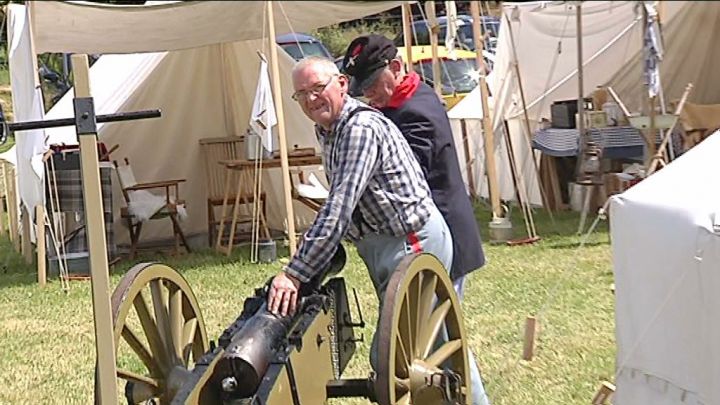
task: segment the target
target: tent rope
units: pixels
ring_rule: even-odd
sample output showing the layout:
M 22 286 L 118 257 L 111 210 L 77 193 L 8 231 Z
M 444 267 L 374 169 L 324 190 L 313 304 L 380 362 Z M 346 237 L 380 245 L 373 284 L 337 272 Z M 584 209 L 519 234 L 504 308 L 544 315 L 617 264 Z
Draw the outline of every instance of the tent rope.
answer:
M 55 166 L 54 161 L 51 156 L 49 167 L 47 159 L 44 163 L 46 172 L 51 174 L 51 189 L 50 198 L 52 214 L 53 214 L 52 226 L 50 227 L 51 237 L 53 241 L 58 261 L 59 274 L 61 282 L 61 286 L 64 291 L 69 291 L 69 274 L 67 268 L 67 252 L 65 248 L 65 232 L 64 221 L 62 216 L 58 191 Z
M 554 303 L 558 295 L 561 290 L 561 286 L 572 272 L 568 271 L 570 269 L 576 269 L 583 255 L 581 253 L 585 247 L 589 238 L 596 228 L 600 220 L 604 218 L 604 215 L 598 215 L 595 219 L 591 226 L 588 230 L 581 238 L 575 254 L 571 256 L 572 260 L 570 264 L 563 267 L 562 271 L 557 280 L 547 294 L 545 299 L 535 314 L 536 319 L 540 324 L 544 319 L 550 305 Z M 499 374 L 513 373 L 523 359 L 514 352 L 510 352 L 505 358 L 506 363 L 512 363 Z M 494 393 L 497 400 L 508 386 L 504 384 L 499 390 Z M 606 211 L 611 199 L 608 199 L 602 209 L 603 214 Z M 522 341 L 524 337 L 524 330 L 521 329 L 518 336 L 519 340 Z M 530 249 L 540 249 L 535 245 L 531 245 Z M 513 357 L 515 360 L 509 361 L 508 357 Z
M 291 33 L 295 33 L 295 31 L 286 13 L 282 4 L 282 2 L 276 2 L 279 6 L 281 13 L 283 16 L 289 28 Z M 293 36 L 296 44 L 303 58 L 307 57 L 306 56 L 302 47 L 300 44 L 299 39 L 298 41 L 297 36 Z

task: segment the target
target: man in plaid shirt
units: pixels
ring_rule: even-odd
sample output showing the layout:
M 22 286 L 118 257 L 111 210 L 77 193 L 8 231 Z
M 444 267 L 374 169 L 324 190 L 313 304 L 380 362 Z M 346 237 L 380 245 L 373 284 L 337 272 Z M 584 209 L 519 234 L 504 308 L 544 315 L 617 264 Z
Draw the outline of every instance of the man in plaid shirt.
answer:
M 346 237 L 354 243 L 367 266 L 381 305 L 386 285 L 401 259 L 411 252 L 432 252 L 448 269 L 452 262 L 452 241 L 449 229 L 431 197 L 428 185 L 409 145 L 396 126 L 379 112 L 348 96 L 348 78 L 340 74 L 333 61 L 322 58 L 311 57 L 300 60 L 293 70 L 294 98 L 308 117 L 316 123 L 316 134 L 323 148 L 323 161 L 330 185 L 329 195 L 304 238 L 303 242 L 286 267 L 273 279 L 268 296 L 268 308 L 274 313 L 284 316 L 295 311 L 299 287 L 327 268 L 342 239 Z M 374 364 L 375 350 L 374 344 L 370 361 Z

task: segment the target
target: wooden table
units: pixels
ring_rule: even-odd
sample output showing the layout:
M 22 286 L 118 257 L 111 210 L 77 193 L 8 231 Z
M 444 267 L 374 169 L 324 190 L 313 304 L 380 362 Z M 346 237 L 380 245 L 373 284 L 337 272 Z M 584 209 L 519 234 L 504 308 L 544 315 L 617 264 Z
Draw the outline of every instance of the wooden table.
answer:
M 239 206 L 255 202 L 255 194 L 253 188 L 255 184 L 255 168 L 269 169 L 281 167 L 281 159 L 277 157 L 260 161 L 242 159 L 238 160 L 222 160 L 217 163 L 224 166 L 226 171 L 225 180 L 225 190 L 216 244 L 216 250 L 230 255 L 234 241 L 236 228 L 239 220 Z M 288 156 L 288 167 L 295 167 L 317 165 L 323 163 L 320 155 Z M 230 221 L 226 212 L 227 203 L 231 193 L 232 178 L 233 174 L 237 174 L 237 183 L 232 220 Z M 265 239 L 269 239 L 270 235 L 262 208 L 258 210 L 259 224 L 262 228 Z M 230 223 L 230 228 L 227 245 L 223 246 L 222 237 L 226 220 Z

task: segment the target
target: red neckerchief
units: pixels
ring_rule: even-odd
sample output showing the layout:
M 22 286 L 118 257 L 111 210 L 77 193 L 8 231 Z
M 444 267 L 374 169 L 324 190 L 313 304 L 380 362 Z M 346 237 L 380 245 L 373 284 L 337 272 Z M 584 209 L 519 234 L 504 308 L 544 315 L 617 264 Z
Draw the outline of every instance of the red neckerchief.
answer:
M 416 72 L 412 71 L 404 77 L 401 83 L 396 88 L 387 105 L 388 108 L 398 108 L 413 96 L 419 86 L 420 80 L 420 76 Z

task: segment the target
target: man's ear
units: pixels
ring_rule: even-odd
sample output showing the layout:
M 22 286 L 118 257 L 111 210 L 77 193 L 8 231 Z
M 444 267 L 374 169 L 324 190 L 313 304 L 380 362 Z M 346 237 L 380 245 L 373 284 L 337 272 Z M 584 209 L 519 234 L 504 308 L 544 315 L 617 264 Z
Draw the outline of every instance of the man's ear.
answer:
M 349 79 L 346 75 L 342 74 L 341 73 L 338 77 L 338 82 L 343 90 L 345 91 L 348 89 L 349 83 Z
M 393 73 L 396 77 L 403 72 L 404 65 L 402 61 L 398 59 L 391 59 L 388 66 Z

